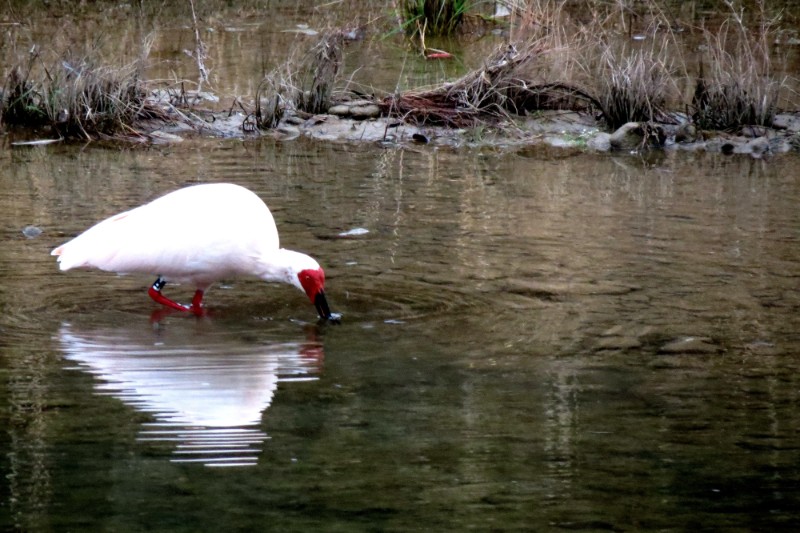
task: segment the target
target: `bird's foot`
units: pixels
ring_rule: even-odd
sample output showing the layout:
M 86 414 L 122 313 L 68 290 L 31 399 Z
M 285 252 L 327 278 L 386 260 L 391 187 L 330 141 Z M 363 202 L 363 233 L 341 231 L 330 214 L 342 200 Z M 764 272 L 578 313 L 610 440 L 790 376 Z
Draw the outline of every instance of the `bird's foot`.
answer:
M 340 324 L 342 316 L 341 313 L 331 312 L 327 318 L 325 320 L 333 324 Z
M 185 316 L 187 312 L 198 318 L 208 317 L 211 313 L 207 310 L 203 308 L 196 310 L 193 309 L 189 306 L 182 306 L 181 310 L 170 307 L 160 308 L 152 311 L 150 318 L 150 322 L 154 324 L 159 323 L 168 317 L 177 314 Z
M 198 289 L 194 295 L 191 305 L 187 305 L 181 304 L 164 296 L 161 292 L 166 283 L 160 276 L 149 289 L 148 294 L 154 301 L 166 307 L 171 310 L 190 312 L 196 316 L 201 317 L 206 315 L 205 311 L 202 306 L 203 291 Z

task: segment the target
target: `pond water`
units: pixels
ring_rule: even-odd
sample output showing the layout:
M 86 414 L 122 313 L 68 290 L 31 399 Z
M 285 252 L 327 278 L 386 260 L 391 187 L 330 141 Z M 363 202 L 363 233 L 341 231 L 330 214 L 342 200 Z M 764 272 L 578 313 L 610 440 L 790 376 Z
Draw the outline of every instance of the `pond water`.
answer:
M 58 145 L 12 148 L 5 137 L 0 152 L 0 479 L 0 529 L 29 531 L 168 531 L 647 530 L 799 530 L 800 515 L 800 158 L 792 153 L 767 160 L 685 152 L 659 152 L 645 156 L 588 154 L 546 149 L 400 147 L 311 141 L 197 139 L 168 146 L 138 147 Z M 59 272 L 50 251 L 97 221 L 186 184 L 230 181 L 253 189 L 272 208 L 284 246 L 314 255 L 326 269 L 328 301 L 344 317 L 339 325 L 319 325 L 308 299 L 294 288 L 241 279 L 226 280 L 207 294 L 208 317 L 162 315 L 145 292 L 154 279 L 89 271 Z M 270 31 L 255 32 L 242 20 L 205 35 L 213 54 L 215 82 L 223 92 L 251 93 L 260 51 L 279 57 L 294 41 L 283 30 L 308 21 L 310 14 L 285 8 Z M 397 48 L 387 63 L 366 61 L 357 75 L 393 86 L 402 71 L 416 80 L 453 75 L 436 64 L 404 63 L 410 52 Z M 181 53 L 193 41 L 183 19 L 159 38 L 152 74 L 159 77 L 192 62 Z M 189 301 L 194 288 L 169 285 L 169 296 Z M 375 54 L 366 42 L 353 48 L 368 58 Z
M 405 530 L 410 529 L 763 529 L 800 527 L 800 358 L 800 186 L 795 155 L 769 160 L 681 153 L 640 157 L 480 150 L 403 149 L 326 143 L 212 140 L 133 150 L 57 146 L 2 150 L 0 216 L 4 245 L 0 254 L 0 400 L 3 527 L 27 530 L 202 530 L 214 523 L 229 529 Z M 153 279 L 82 271 L 59 272 L 49 250 L 104 217 L 187 183 L 232 181 L 252 188 L 272 206 L 285 246 L 313 253 L 327 269 L 329 302 L 344 318 L 339 326 L 317 325 L 313 306 L 294 288 L 233 279 L 208 292 L 209 318 L 150 317 L 157 308 L 144 293 Z M 186 300 L 193 289 L 172 286 L 172 296 Z M 22 234 L 29 224 L 43 231 L 32 239 Z

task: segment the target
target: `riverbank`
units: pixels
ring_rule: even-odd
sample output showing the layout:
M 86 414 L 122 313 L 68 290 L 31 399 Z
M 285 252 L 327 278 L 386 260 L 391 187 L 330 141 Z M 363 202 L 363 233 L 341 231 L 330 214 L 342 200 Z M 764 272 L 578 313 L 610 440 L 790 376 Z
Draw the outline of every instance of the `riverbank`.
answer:
M 758 10 L 708 15 L 685 12 L 685 19 L 659 10 L 659 4 L 652 2 L 641 5 L 635 18 L 596 2 L 587 14 L 563 4 L 536 3 L 480 26 L 477 43 L 485 39 L 488 27 L 499 46 L 482 48 L 480 63 L 470 69 L 450 69 L 457 59 L 450 52 L 427 47 L 424 33 L 392 40 L 409 47 L 401 63 L 385 61 L 390 49 L 376 59 L 396 81 L 392 91 L 369 62 L 377 58 L 363 53 L 388 40 L 381 25 L 338 25 L 321 32 L 302 24 L 272 35 L 294 34 L 302 45 L 285 49 L 282 62 L 267 71 L 262 64 L 258 83 L 237 88 L 221 91 L 213 75 L 224 62 L 210 52 L 226 47 L 226 39 L 210 42 L 219 33 L 200 12 L 185 28 L 189 41 L 175 44 L 199 75 L 196 82 L 175 75 L 172 81 L 153 76 L 156 37 L 139 35 L 124 66 L 112 66 L 95 51 L 81 55 L 33 46 L 28 55 L 10 62 L 0 100 L 4 127 L 17 142 L 40 143 L 63 140 L 167 143 L 202 135 L 241 138 L 263 135 L 289 140 L 303 135 L 325 141 L 508 147 L 546 146 L 590 151 L 676 149 L 767 155 L 799 150 L 797 106 L 793 101 L 795 80 L 786 75 L 788 63 L 776 64 L 776 51 L 796 46 L 792 32 L 769 20 L 763 6 Z M 437 69 L 441 70 L 434 84 L 421 84 L 405 76 L 405 69 Z M 222 27 L 226 33 L 254 34 L 230 24 Z M 372 66 L 368 79 L 356 80 L 359 73 Z M 458 46 L 468 38 L 461 34 L 449 46 Z M 17 36 L 17 56 L 25 43 Z M 150 20 L 140 13 L 138 26 Z M 406 55 L 419 47 L 418 57 Z

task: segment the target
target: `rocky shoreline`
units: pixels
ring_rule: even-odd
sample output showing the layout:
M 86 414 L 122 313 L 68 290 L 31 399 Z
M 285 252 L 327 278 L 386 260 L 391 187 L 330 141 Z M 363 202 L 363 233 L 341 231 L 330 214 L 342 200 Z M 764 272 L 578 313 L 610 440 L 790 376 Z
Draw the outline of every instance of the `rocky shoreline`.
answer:
M 687 116 L 674 114 L 674 124 L 629 122 L 611 133 L 604 130 L 600 122 L 588 114 L 557 110 L 539 111 L 529 115 L 462 128 L 434 125 L 417 125 L 386 116 L 380 105 L 370 100 L 353 100 L 334 104 L 326 114 L 309 114 L 287 110 L 276 127 L 270 130 L 258 130 L 252 116 L 239 112 L 185 111 L 163 102 L 164 118 L 141 121 L 136 127 L 142 134 L 139 142 L 174 143 L 197 135 L 224 138 L 249 138 L 264 136 L 287 140 L 303 137 L 334 142 L 363 142 L 393 145 L 429 144 L 456 148 L 466 146 L 490 146 L 514 149 L 538 145 L 598 152 L 618 151 L 629 152 L 658 149 L 716 152 L 726 154 L 746 154 L 759 157 L 800 151 L 800 113 L 777 114 L 772 127 L 745 127 L 735 134 L 718 131 L 698 131 Z

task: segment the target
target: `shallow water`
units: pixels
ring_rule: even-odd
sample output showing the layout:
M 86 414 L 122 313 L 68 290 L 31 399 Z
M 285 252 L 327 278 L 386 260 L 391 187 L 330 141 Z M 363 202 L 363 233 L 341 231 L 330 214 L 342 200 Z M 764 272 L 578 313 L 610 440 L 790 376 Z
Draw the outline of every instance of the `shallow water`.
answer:
M 800 526 L 799 416 L 800 234 L 798 159 L 791 155 L 771 160 L 679 153 L 643 158 L 586 155 L 558 158 L 553 153 L 384 148 L 298 141 L 280 144 L 272 141 L 213 141 L 126 151 L 54 146 L 1 151 L 0 208 L 4 245 L 0 259 L 2 414 L 2 526 L 30 530 L 200 530 L 212 524 L 241 529 L 405 530 L 410 529 L 767 529 Z M 231 279 L 208 293 L 209 318 L 157 317 L 145 291 L 152 279 L 93 272 L 59 273 L 49 250 L 103 217 L 188 183 L 231 181 L 251 187 L 272 206 L 285 246 L 313 253 L 327 269 L 330 305 L 345 316 L 340 326 L 317 326 L 313 308 L 296 289 Z M 191 288 L 168 286 L 170 296 L 189 299 Z M 33 239 L 21 233 L 29 224 L 44 230 Z M 358 227 L 369 231 L 343 239 L 336 236 Z

